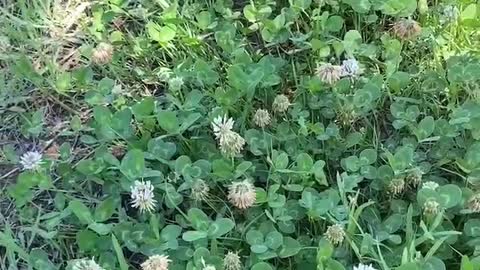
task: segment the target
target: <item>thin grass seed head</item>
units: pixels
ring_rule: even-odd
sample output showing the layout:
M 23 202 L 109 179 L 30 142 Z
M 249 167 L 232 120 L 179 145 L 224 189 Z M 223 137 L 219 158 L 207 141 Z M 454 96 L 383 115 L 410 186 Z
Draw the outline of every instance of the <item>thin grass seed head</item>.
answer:
M 42 159 L 42 155 L 40 152 L 36 151 L 31 151 L 24 153 L 21 157 L 19 162 L 24 170 L 30 170 L 35 171 L 39 170 L 41 166 L 43 163 Z
M 112 61 L 114 49 L 112 45 L 107 43 L 101 42 L 103 43 L 98 44 L 96 48 L 93 50 L 92 55 L 92 61 L 96 64 L 100 65 L 104 65 Z
M 428 189 L 435 190 L 439 187 L 439 184 L 435 182 L 431 181 L 429 181 L 424 183 L 423 182 L 422 188 Z
M 141 264 L 142 270 L 168 270 L 169 264 L 171 261 L 168 257 L 167 255 L 154 255 L 149 257 L 146 261 Z
M 238 252 L 234 252 L 230 251 L 225 255 L 223 262 L 225 270 L 241 270 L 242 268 L 242 264 Z
M 72 266 L 72 270 L 104 270 L 104 268 L 103 268 L 95 262 L 93 258 L 92 259 L 88 259 L 87 258 L 83 259 L 80 259 L 75 261 Z
M 359 265 L 353 267 L 353 270 L 378 270 L 375 268 L 370 264 L 368 265 L 360 263 L 361 264 L 357 264 Z
M 329 63 L 319 65 L 316 70 L 316 74 L 320 79 L 321 81 L 330 85 L 331 85 L 338 81 L 340 78 L 342 74 L 342 69 L 341 67 L 337 65 L 333 65 Z
M 254 185 L 246 179 L 238 182 L 233 182 L 229 187 L 229 191 L 228 198 L 231 203 L 236 207 L 240 209 L 245 209 L 251 207 L 255 203 L 256 197 L 256 193 Z
M 154 198 L 154 188 L 150 181 L 135 181 L 134 185 L 131 188 L 131 199 L 132 199 L 131 203 L 133 208 L 139 208 L 141 213 L 146 212 L 150 212 L 154 210 L 156 204 L 156 200 Z
M 267 126 L 271 123 L 271 118 L 269 113 L 268 110 L 262 109 L 257 109 L 254 115 L 253 120 L 256 125 L 262 128 L 266 127 Z
M 273 111 L 279 113 L 286 112 L 291 104 L 288 97 L 286 95 L 280 94 L 281 95 L 277 95 L 274 100 L 272 106 Z
M 333 224 L 335 225 L 328 226 L 325 235 L 328 241 L 334 245 L 338 245 L 342 243 L 344 240 L 346 234 L 345 233 L 343 226 L 339 224 Z
M 399 38 L 402 40 L 410 40 L 417 37 L 421 32 L 422 29 L 419 23 L 412 19 L 407 19 L 403 18 L 405 19 L 401 19 L 393 24 L 392 29 L 393 33 Z

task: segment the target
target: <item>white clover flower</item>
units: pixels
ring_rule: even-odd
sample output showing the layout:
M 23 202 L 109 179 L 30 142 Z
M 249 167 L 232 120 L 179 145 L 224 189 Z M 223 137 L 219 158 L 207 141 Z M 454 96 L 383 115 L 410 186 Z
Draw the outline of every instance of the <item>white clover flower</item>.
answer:
M 272 106 L 273 111 L 278 112 L 286 112 L 291 104 L 288 97 L 286 95 L 280 94 L 281 95 L 277 95 L 274 100 Z
M 344 239 L 346 234 L 345 233 L 343 226 L 339 224 L 333 224 L 335 225 L 328 226 L 325 235 L 328 241 L 334 245 L 338 245 L 342 243 Z
M 360 75 L 362 72 L 360 68 L 360 66 L 357 60 L 353 58 L 345 60 L 342 61 L 341 70 L 341 76 L 345 76 L 354 77 Z
M 177 91 L 181 90 L 181 86 L 182 87 L 184 83 L 183 78 L 179 77 L 173 77 L 168 80 L 169 89 L 173 91 Z
M 164 82 L 169 80 L 171 77 L 172 73 L 171 69 L 164 67 L 162 67 L 157 70 L 159 71 L 156 71 L 156 74 L 159 80 Z
M 430 199 L 426 201 L 423 206 L 424 210 L 424 213 L 427 215 L 435 215 L 438 213 L 440 206 L 440 205 L 437 201 L 433 199 Z
M 412 39 L 416 37 L 420 34 L 422 29 L 419 23 L 412 19 L 400 19 L 400 20 L 394 23 L 392 27 L 392 30 L 394 34 L 398 37 L 403 40 L 408 40 Z
M 242 266 L 240 259 L 240 257 L 237 252 L 235 252 L 229 251 L 225 256 L 223 262 L 225 270 L 241 270 Z
M 205 263 L 205 261 L 203 257 L 201 257 L 201 262 L 203 266 L 202 270 L 216 270 L 215 266 L 211 265 Z
M 167 181 L 173 183 L 175 183 L 181 179 L 181 175 L 178 173 L 174 171 L 175 172 L 170 172 L 167 176 Z
M 436 190 L 439 186 L 439 184 L 435 182 L 431 181 L 430 181 L 423 183 L 422 188 Z
M 75 260 L 75 261 L 72 266 L 72 270 L 105 270 L 101 266 L 96 263 L 93 259 L 94 258 L 90 259 L 84 258 L 86 259 L 81 259 Z
M 198 201 L 203 200 L 205 200 L 208 195 L 209 191 L 210 190 L 208 185 L 206 184 L 204 180 L 200 179 L 198 179 L 194 181 L 191 186 L 191 195 L 193 199 Z
M 245 140 L 237 133 L 232 130 L 234 122 L 233 118 L 229 118 L 225 115 L 222 117 L 221 115 L 213 120 L 212 125 L 215 136 L 219 144 L 221 152 L 225 155 L 229 157 L 233 157 L 241 152 L 245 144 Z
M 316 72 L 317 76 L 321 79 L 320 80 L 330 85 L 334 83 L 340 79 L 342 72 L 342 71 L 341 67 L 337 65 L 333 65 L 329 63 L 327 63 L 317 67 Z
M 359 265 L 353 267 L 353 270 L 377 270 L 376 268 L 372 267 L 371 263 L 370 265 L 363 264 L 362 263 L 358 264 Z
M 142 270 L 168 270 L 169 263 L 171 262 L 167 255 L 154 255 L 149 257 L 146 261 L 141 264 Z
M 150 212 L 154 209 L 156 202 L 154 198 L 154 188 L 150 181 L 142 182 L 144 181 L 135 181 L 134 186 L 131 187 L 131 197 L 132 201 L 131 203 L 133 208 L 139 208 L 141 212 Z
M 261 109 L 257 109 L 254 115 L 253 120 L 256 125 L 262 128 L 263 128 L 269 125 L 271 121 L 270 115 L 268 111 L 269 110 Z
M 212 123 L 213 132 L 217 140 L 221 140 L 228 136 L 230 136 L 233 128 L 234 122 L 235 121 L 231 118 L 227 118 L 225 114 L 222 118 L 222 116 L 215 117 Z
M 102 42 L 93 50 L 92 55 L 92 60 L 95 64 L 102 65 L 109 63 L 112 59 L 114 50 L 113 46 L 107 43 Z
M 456 6 L 452 5 L 445 5 L 443 9 L 440 18 L 440 23 L 443 24 L 457 21 L 460 13 L 459 9 Z
M 229 187 L 229 191 L 228 198 L 231 203 L 235 206 L 240 209 L 245 209 L 251 207 L 255 203 L 256 197 L 256 193 L 254 185 L 246 179 L 239 182 L 233 182 Z
M 407 183 L 411 184 L 416 187 L 417 186 L 422 182 L 422 178 L 423 174 L 422 170 L 418 168 L 416 168 L 413 170 L 407 175 L 406 180 Z
M 0 52 L 4 53 L 8 51 L 7 50 L 11 47 L 11 44 L 9 38 L 6 36 L 1 36 L 0 34 Z
M 42 164 L 43 163 L 42 159 L 42 155 L 40 152 L 34 151 L 30 151 L 23 154 L 20 159 L 20 163 L 22 166 L 24 171 L 25 170 L 38 170 Z
M 394 195 L 397 195 L 402 194 L 405 188 L 405 180 L 402 178 L 394 178 L 390 183 L 388 187 L 389 187 L 389 191 Z
M 222 154 L 228 157 L 233 157 L 237 155 L 242 151 L 245 144 L 245 139 L 242 137 L 237 133 L 233 131 L 230 132 L 230 133 L 226 135 L 223 139 L 221 139 L 219 144 Z
M 480 194 L 475 194 L 477 195 L 473 195 L 468 201 L 468 209 L 475 213 L 480 213 Z

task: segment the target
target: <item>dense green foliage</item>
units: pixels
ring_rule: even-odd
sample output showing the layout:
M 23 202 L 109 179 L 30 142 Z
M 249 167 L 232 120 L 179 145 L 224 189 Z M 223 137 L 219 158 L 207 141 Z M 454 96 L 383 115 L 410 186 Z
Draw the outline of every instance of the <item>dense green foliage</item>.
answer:
M 162 268 L 149 268 L 141 263 L 155 255 L 169 256 L 169 269 L 284 270 L 398 269 L 403 270 L 480 269 L 480 128 L 480 5 L 473 0 L 340 0 L 238 1 L 102 0 L 98 1 L 8 0 L 0 10 L 0 147 L 0 269 L 77 270 L 96 269 L 78 266 L 79 259 L 91 258 L 104 269 L 167 270 Z M 227 252 L 239 253 L 242 269 L 223 262 Z M 153 189 L 153 202 L 138 201 L 139 188 Z M 234 122 L 231 131 L 214 131 L 216 125 L 230 118 Z M 37 152 L 43 155 L 41 161 L 34 159 Z

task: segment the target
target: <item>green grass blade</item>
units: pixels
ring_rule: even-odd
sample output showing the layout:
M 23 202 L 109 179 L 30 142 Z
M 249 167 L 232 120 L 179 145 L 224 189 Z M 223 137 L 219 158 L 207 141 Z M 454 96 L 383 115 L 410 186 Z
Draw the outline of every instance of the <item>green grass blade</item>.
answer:
M 112 242 L 120 267 L 121 270 L 128 270 L 128 264 L 125 258 L 121 247 L 117 239 L 113 233 L 112 235 Z

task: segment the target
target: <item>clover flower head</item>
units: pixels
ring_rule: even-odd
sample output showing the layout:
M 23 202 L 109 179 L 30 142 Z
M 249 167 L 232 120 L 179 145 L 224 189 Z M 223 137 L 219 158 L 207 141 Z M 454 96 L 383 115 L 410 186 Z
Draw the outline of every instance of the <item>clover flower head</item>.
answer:
M 468 209 L 475 213 L 480 213 L 480 194 L 474 194 L 468 201 Z
M 286 95 L 282 94 L 278 95 L 277 95 L 274 100 L 272 106 L 273 111 L 281 113 L 284 112 L 286 112 L 291 104 L 288 97 Z
M 443 24 L 450 22 L 454 22 L 458 19 L 460 12 L 458 8 L 456 6 L 452 5 L 446 5 L 445 7 L 444 5 L 440 18 L 440 23 Z
M 423 173 L 419 168 L 416 168 L 408 174 L 406 178 L 406 182 L 412 184 L 413 186 L 417 186 L 421 183 L 422 179 Z
M 370 264 L 368 265 L 360 263 L 361 264 L 357 264 L 359 265 L 353 267 L 353 270 L 378 270 L 375 268 Z
M 170 84 L 170 81 L 169 81 L 173 73 L 170 68 L 164 67 L 160 67 L 157 71 L 156 69 L 156 74 L 159 80 L 163 82 L 164 82 L 168 81 Z
M 4 53 L 8 51 L 8 50 L 11 46 L 10 39 L 6 36 L 0 35 L 0 52 Z
M 240 209 L 245 209 L 251 207 L 255 203 L 256 197 L 256 193 L 254 185 L 246 179 L 242 181 L 233 182 L 229 187 L 228 199 L 233 205 Z
M 337 65 L 333 65 L 329 63 L 319 65 L 316 70 L 316 74 L 320 79 L 321 81 L 331 85 L 339 80 L 342 74 L 342 69 L 341 67 Z
M 416 37 L 420 34 L 422 29 L 418 22 L 412 19 L 400 19 L 400 20 L 394 23 L 392 27 L 392 30 L 394 34 L 398 37 L 403 40 L 408 40 L 412 39 Z
M 245 140 L 239 134 L 232 130 L 233 129 L 234 121 L 232 118 L 228 118 L 225 114 L 223 117 L 219 116 L 214 119 L 212 123 L 213 132 L 219 144 L 222 154 L 229 157 L 233 157 L 237 155 L 242 151 L 245 144 Z
M 325 235 L 328 241 L 329 241 L 334 245 L 338 245 L 342 243 L 344 239 L 346 234 L 345 233 L 343 226 L 339 224 L 333 224 L 335 225 L 328 226 Z
M 439 186 L 439 184 L 435 182 L 431 181 L 430 181 L 423 183 L 422 188 L 436 190 Z
M 402 178 L 394 178 L 390 183 L 388 187 L 391 194 L 396 195 L 402 194 L 405 188 L 405 180 Z
M 88 259 L 87 258 L 83 259 L 79 259 L 74 262 L 72 266 L 72 270 L 104 270 L 104 268 L 103 268 L 95 262 L 93 258 L 92 259 Z
M 438 212 L 440 208 L 440 204 L 435 200 L 434 199 L 430 199 L 426 201 L 423 206 L 424 210 L 424 213 L 427 215 L 436 215 Z
M 227 136 L 229 136 L 232 131 L 234 123 L 234 120 L 231 118 L 227 118 L 226 114 L 225 116 L 219 116 L 215 118 L 212 122 L 212 126 L 214 134 L 217 140 L 221 140 L 223 138 Z
M 171 262 L 167 255 L 154 255 L 149 257 L 146 261 L 141 264 L 142 270 L 168 270 L 169 263 Z
M 22 166 L 23 170 L 32 170 L 34 171 L 39 169 L 43 162 L 42 161 L 42 155 L 40 152 L 34 151 L 30 151 L 23 154 L 20 159 L 20 163 Z
M 154 188 L 150 181 L 142 182 L 144 181 L 135 181 L 134 185 L 131 188 L 131 199 L 132 199 L 131 203 L 133 208 L 139 208 L 141 212 L 150 212 L 154 210 L 156 202 L 154 198 Z
M 229 251 L 225 256 L 223 262 L 225 270 L 241 270 L 242 266 L 241 259 L 240 261 L 240 256 L 235 252 Z
M 114 49 L 112 45 L 107 43 L 101 42 L 103 43 L 98 44 L 96 48 L 93 50 L 92 55 L 92 60 L 95 64 L 102 65 L 109 63 L 112 60 Z
M 359 63 L 356 59 L 352 58 L 345 60 L 342 61 L 341 70 L 341 76 L 343 76 L 354 77 L 360 75 L 362 72 Z
M 181 90 L 182 85 L 183 87 L 184 81 L 182 77 L 172 77 L 171 79 L 170 77 L 168 81 L 169 89 L 173 91 L 177 91 Z
M 194 181 L 191 186 L 191 195 L 194 200 L 198 201 L 205 200 L 208 195 L 210 189 L 209 187 L 203 179 L 198 179 Z
M 267 126 L 271 123 L 271 118 L 269 113 L 268 110 L 262 109 L 257 109 L 254 115 L 253 119 L 255 124 L 260 127 L 263 128 Z
M 245 143 L 245 139 L 242 137 L 237 133 L 233 131 L 231 131 L 227 136 L 223 136 L 225 137 L 219 141 L 221 142 L 219 143 L 222 154 L 228 157 L 233 157 L 239 154 L 243 150 Z

